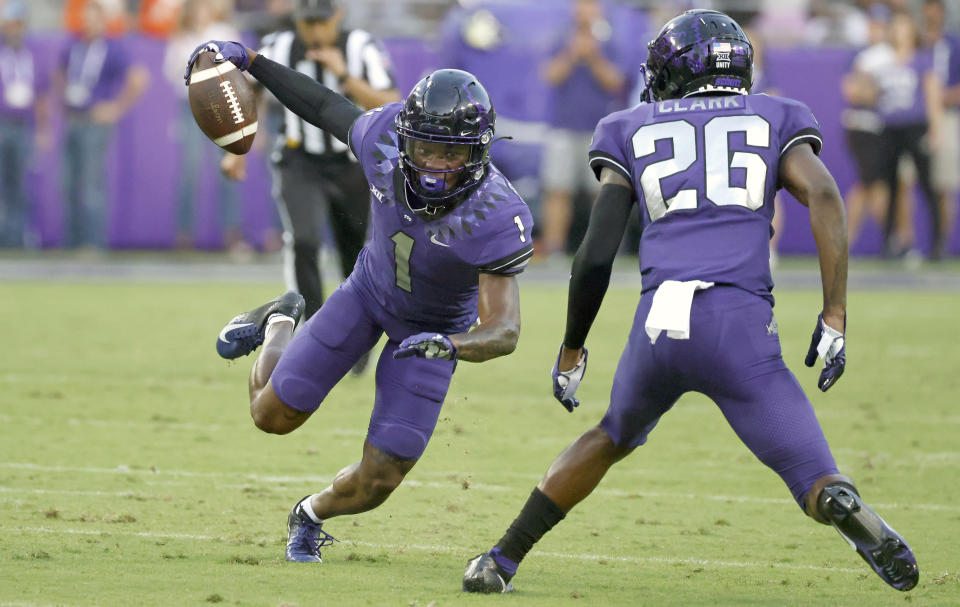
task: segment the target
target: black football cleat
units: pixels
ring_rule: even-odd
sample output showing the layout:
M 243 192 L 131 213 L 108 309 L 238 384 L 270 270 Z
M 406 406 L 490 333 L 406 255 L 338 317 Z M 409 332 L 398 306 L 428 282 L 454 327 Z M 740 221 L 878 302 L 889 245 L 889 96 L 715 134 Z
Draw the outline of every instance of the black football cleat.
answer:
M 469 561 L 463 579 L 462 588 L 464 592 L 481 593 L 507 593 L 513 591 L 514 587 L 510 582 L 512 576 L 503 570 L 489 553 L 483 553 Z
M 294 323 L 298 322 L 304 311 L 305 305 L 304 298 L 298 293 L 294 291 L 288 291 L 279 297 L 255 309 L 235 317 L 222 329 L 218 337 L 216 346 L 218 354 L 225 359 L 233 359 L 249 354 L 263 343 L 267 319 L 273 314 L 283 314 L 293 319 Z
M 325 546 L 332 545 L 337 540 L 322 530 L 322 524 L 314 522 L 303 510 L 302 505 L 303 501 L 311 497 L 307 496 L 298 502 L 291 511 L 288 517 L 288 540 L 285 552 L 285 560 L 293 562 L 309 562 L 322 563 L 320 548 Z
M 908 591 L 918 585 L 919 571 L 915 557 L 906 541 L 890 527 L 883 519 L 867 506 L 852 488 L 844 484 L 833 484 L 824 488 L 818 499 L 818 509 L 848 542 L 885 582 L 897 590 Z

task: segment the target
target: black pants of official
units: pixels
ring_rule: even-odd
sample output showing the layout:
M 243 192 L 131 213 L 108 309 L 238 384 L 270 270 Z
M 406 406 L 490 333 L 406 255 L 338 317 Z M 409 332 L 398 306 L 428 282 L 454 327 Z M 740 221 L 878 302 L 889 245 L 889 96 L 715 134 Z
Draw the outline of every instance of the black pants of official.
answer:
M 327 230 L 332 234 L 340 261 L 343 278 L 351 273 L 365 241 L 369 211 L 369 188 L 360 165 L 344 157 L 332 159 L 308 155 L 297 150 L 287 150 L 274 168 L 274 194 L 284 227 L 284 239 L 288 255 L 292 252 L 294 285 L 290 285 L 301 293 L 306 301 L 306 318 L 312 316 L 324 302 L 324 295 L 318 257 L 320 245 Z
M 897 214 L 898 168 L 900 158 L 904 155 L 909 155 L 915 164 L 918 181 L 930 212 L 933 250 L 935 255 L 943 245 L 942 224 L 940 201 L 940 192 L 935 189 L 932 179 L 931 156 L 923 140 L 929 126 L 925 123 L 886 127 L 882 134 L 883 162 L 884 172 L 890 194 L 890 201 L 884 227 L 885 243 L 890 243 Z

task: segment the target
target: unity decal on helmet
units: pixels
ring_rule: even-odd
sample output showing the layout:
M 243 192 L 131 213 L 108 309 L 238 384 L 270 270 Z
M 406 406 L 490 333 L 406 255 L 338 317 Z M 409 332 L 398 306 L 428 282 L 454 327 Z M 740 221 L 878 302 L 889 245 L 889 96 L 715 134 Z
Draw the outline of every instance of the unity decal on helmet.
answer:
M 715 63 L 718 69 L 728 69 L 731 65 L 730 55 L 732 46 L 728 43 L 722 42 L 713 45 L 713 50 L 715 57 Z
M 648 44 L 648 58 L 643 71 L 646 84 L 642 99 L 647 102 L 681 98 L 693 95 L 715 93 L 749 94 L 752 85 L 753 71 L 753 48 L 739 24 L 727 15 L 718 11 L 698 9 L 686 12 L 668 22 L 653 41 Z

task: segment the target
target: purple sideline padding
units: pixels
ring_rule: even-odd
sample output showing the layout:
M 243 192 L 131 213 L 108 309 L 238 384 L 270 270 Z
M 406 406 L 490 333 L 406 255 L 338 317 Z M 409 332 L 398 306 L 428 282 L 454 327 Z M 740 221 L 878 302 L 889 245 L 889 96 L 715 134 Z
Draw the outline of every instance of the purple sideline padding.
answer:
M 131 112 L 117 125 L 108 160 L 108 242 L 112 248 L 163 249 L 173 247 L 175 236 L 176 181 L 178 172 L 178 152 L 173 130 L 176 99 L 169 83 L 152 67 L 161 65 L 165 42 L 131 35 L 127 42 L 141 63 L 153 71 L 149 88 Z M 847 152 L 839 122 L 842 100 L 838 85 L 855 51 L 848 49 L 767 49 L 767 64 L 781 93 L 807 103 L 818 118 L 824 137 L 823 160 L 836 178 L 844 195 L 854 182 L 853 163 Z M 60 173 L 62 149 L 62 115 L 54 116 L 56 142 L 51 151 L 38 153 L 27 179 L 33 205 L 31 221 L 43 248 L 62 246 L 64 234 Z M 259 245 L 265 231 L 276 221 L 264 151 L 269 149 L 273 134 L 264 131 L 258 134 L 255 150 L 251 152 L 247 179 L 241 189 L 242 223 L 248 240 Z M 405 94 L 423 73 L 440 66 L 444 56 L 427 41 L 404 39 L 384 41 L 393 61 L 399 90 Z M 779 247 L 783 254 L 813 254 L 815 250 L 805 209 L 785 194 L 785 227 Z M 216 218 L 213 178 L 201 183 L 196 232 L 199 247 L 216 250 L 222 246 L 222 234 Z M 874 255 L 881 251 L 880 229 L 868 219 L 852 253 Z M 528 75 L 516 84 L 525 109 L 544 106 L 545 91 Z M 930 251 L 929 222 L 924 204 L 915 205 L 917 244 L 922 251 Z M 55 65 L 64 35 L 44 36 L 47 66 Z M 950 254 L 960 254 L 960 229 L 954 224 L 949 249 Z M 497 109 L 502 115 L 510 115 L 511 97 L 507 96 Z M 496 82 L 488 86 L 496 102 L 500 88 L 510 83 Z M 489 66 L 507 78 L 511 65 Z M 637 45 L 637 53 L 645 53 L 645 47 Z M 513 115 L 517 120 L 528 116 Z

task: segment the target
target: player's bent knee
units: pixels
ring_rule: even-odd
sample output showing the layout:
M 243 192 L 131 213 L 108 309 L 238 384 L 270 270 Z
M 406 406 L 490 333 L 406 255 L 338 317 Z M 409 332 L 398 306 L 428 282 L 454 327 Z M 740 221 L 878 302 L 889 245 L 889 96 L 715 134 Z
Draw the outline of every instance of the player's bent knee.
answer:
M 266 433 L 282 435 L 290 432 L 295 428 L 289 427 L 280 420 L 276 419 L 275 415 L 270 412 L 251 406 L 251 417 L 256 427 Z
M 415 462 L 423 453 L 431 435 L 422 428 L 414 428 L 403 424 L 385 423 L 371 425 L 368 435 L 368 441 L 379 451 L 388 457 L 400 461 L 408 461 Z
M 633 451 L 634 447 L 616 444 L 610 436 L 602 426 L 597 425 L 586 433 L 586 435 L 594 446 L 594 448 L 602 453 L 605 459 L 608 459 L 614 462 L 618 461 Z
M 388 496 L 401 484 L 404 477 L 402 474 L 389 474 L 382 476 L 374 477 L 368 485 L 368 492 L 375 496 Z
M 250 413 L 255 426 L 266 433 L 281 435 L 287 434 L 298 428 L 311 414 L 293 409 L 282 403 L 271 390 L 265 389 L 251 401 Z
M 269 434 L 284 435 L 293 431 L 296 427 L 291 427 L 280 422 L 271 417 L 252 413 L 252 416 L 255 426 L 262 431 Z
M 401 483 L 404 477 L 404 472 L 397 470 L 377 470 L 372 474 L 368 474 L 362 480 L 359 486 L 354 489 L 353 493 L 357 495 L 358 500 L 367 509 L 375 508 L 386 501 L 392 493 Z
M 360 465 L 360 490 L 365 494 L 368 505 L 374 506 L 383 502 L 401 484 L 407 473 L 416 463 L 416 459 L 404 459 L 387 453 L 367 443 L 363 460 Z

